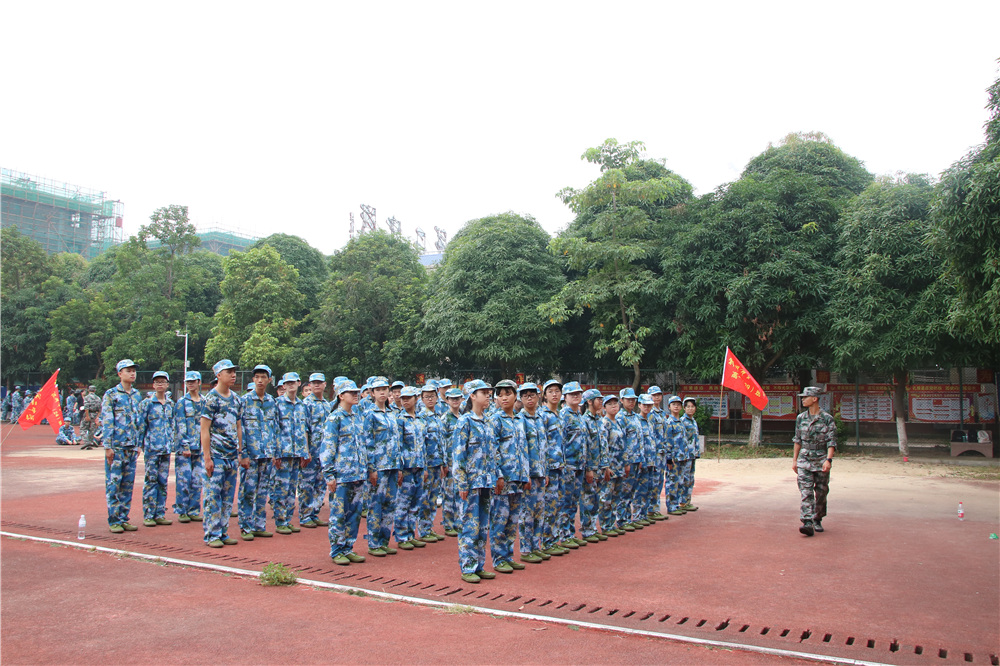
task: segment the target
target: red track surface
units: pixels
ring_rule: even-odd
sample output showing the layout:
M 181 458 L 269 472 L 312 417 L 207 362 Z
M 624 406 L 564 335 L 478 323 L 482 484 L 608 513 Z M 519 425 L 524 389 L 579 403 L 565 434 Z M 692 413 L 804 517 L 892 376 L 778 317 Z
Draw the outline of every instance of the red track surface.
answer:
M 456 540 L 346 568 L 331 565 L 325 531 L 309 530 L 212 551 L 203 545 L 200 523 L 151 528 L 116 536 L 106 532 L 101 453 L 54 446 L 50 430 L 36 428 L 3 441 L 3 530 L 74 541 L 78 516 L 86 513 L 90 543 L 259 571 L 267 561 L 282 561 L 299 570 L 300 577 L 425 598 L 713 640 L 890 663 L 967 663 L 989 664 L 1000 643 L 1000 547 L 983 536 L 995 530 L 995 505 L 988 518 L 958 522 L 950 511 L 936 516 L 913 510 L 928 493 L 953 492 L 996 498 L 996 484 L 916 479 L 912 488 L 872 515 L 864 494 L 835 493 L 827 532 L 808 540 L 797 533 L 794 477 L 780 493 L 746 484 L 700 481 L 695 493 L 702 510 L 476 586 L 464 585 L 458 577 Z M 741 663 L 778 659 L 524 621 L 462 615 L 314 590 L 262 588 L 252 581 L 3 539 L 2 651 L 6 663 L 62 662 L 199 663 L 208 661 L 265 663 L 368 662 L 484 662 Z M 141 520 L 141 464 L 133 504 L 132 523 Z M 324 637 L 356 637 L 349 649 Z

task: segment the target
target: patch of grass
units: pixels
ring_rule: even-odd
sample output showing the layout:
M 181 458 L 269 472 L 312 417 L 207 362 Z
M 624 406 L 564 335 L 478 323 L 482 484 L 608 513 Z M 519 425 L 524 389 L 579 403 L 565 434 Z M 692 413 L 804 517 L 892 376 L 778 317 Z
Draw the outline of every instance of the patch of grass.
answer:
M 945 475 L 951 477 L 975 480 L 996 481 L 1000 481 L 1000 467 L 994 466 L 946 466 Z
M 478 612 L 472 606 L 456 604 L 448 606 L 445 610 L 446 613 L 455 615 L 466 614 L 472 614 Z
M 738 444 L 724 443 L 720 446 L 715 443 L 707 443 L 704 458 L 742 459 L 761 458 L 779 458 L 791 456 L 791 449 L 787 447 L 781 447 L 765 444 L 755 448 L 745 444 Z
M 259 577 L 261 584 L 265 586 L 271 586 L 292 585 L 296 583 L 297 579 L 296 575 L 283 564 L 272 562 L 265 566 Z
M 367 592 L 362 590 L 352 589 L 347 591 L 348 596 L 349 595 L 361 597 L 365 597 L 369 596 Z

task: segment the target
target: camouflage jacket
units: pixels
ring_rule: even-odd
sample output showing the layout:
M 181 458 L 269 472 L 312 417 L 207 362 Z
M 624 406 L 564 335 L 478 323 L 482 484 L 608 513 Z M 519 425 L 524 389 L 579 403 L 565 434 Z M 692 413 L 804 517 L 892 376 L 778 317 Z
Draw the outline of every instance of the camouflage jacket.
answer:
M 479 417 L 473 411 L 460 416 L 453 433 L 453 458 L 452 471 L 458 492 L 484 488 L 493 488 L 496 484 L 499 470 L 497 445 L 493 429 L 487 425 L 484 417 Z
M 242 420 L 244 451 L 243 456 L 253 460 L 271 458 L 275 456 L 277 437 L 277 404 L 274 398 L 266 392 L 262 398 L 254 391 L 243 397 L 244 406 Z
M 139 447 L 139 406 L 142 400 L 140 392 L 133 388 L 126 392 L 121 382 L 119 384 L 105 392 L 101 405 L 100 417 L 102 425 L 102 441 L 104 448 L 117 449 L 129 449 Z
M 177 412 L 176 405 L 172 399 L 167 397 L 162 404 L 155 396 L 141 401 L 139 407 L 139 440 L 146 455 L 169 455 L 176 450 L 178 433 L 177 428 Z
M 323 474 L 327 481 L 334 480 L 345 483 L 362 481 L 375 469 L 368 457 L 367 449 L 362 437 L 362 415 L 353 411 L 349 412 L 340 407 L 329 414 L 325 422 L 321 458 Z

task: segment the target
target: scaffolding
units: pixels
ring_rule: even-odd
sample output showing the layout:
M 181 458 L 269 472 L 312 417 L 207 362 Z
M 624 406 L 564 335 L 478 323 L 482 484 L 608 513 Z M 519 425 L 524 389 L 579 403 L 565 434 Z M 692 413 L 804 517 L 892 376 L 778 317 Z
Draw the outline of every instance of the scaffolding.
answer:
M 20 232 L 39 242 L 48 253 L 71 252 L 80 254 L 88 259 L 92 259 L 105 250 L 124 241 L 123 208 L 121 201 L 109 199 L 104 192 L 2 168 L 0 172 L 0 191 L 2 202 L 0 210 L 0 226 L 5 227 L 17 227 Z
M 226 257 L 233 251 L 245 251 L 259 239 L 236 230 L 219 227 L 211 227 L 197 231 L 197 235 L 201 240 L 201 249 L 207 250 Z

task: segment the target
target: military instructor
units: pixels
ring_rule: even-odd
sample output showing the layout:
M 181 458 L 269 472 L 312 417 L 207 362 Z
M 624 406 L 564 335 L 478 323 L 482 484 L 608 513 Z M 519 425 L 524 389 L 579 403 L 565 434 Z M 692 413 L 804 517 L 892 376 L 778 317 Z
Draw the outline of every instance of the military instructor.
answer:
M 824 531 L 822 520 L 826 516 L 830 473 L 836 448 L 836 424 L 831 414 L 821 409 L 818 397 L 824 393 L 821 387 L 808 386 L 799 395 L 806 410 L 797 415 L 794 438 L 793 470 L 796 474 L 801 497 L 800 517 L 802 524 L 798 531 L 809 538 L 815 533 Z

